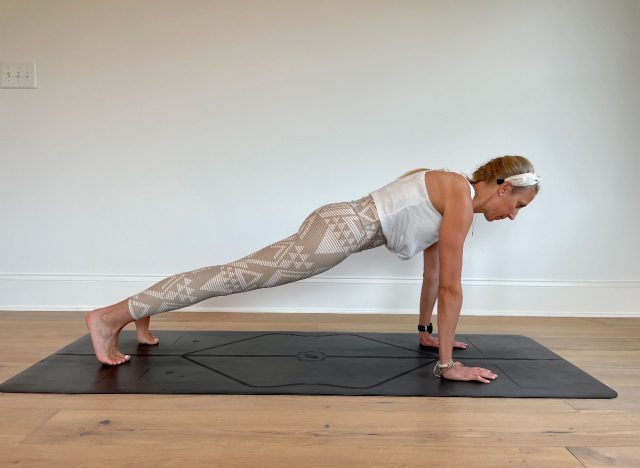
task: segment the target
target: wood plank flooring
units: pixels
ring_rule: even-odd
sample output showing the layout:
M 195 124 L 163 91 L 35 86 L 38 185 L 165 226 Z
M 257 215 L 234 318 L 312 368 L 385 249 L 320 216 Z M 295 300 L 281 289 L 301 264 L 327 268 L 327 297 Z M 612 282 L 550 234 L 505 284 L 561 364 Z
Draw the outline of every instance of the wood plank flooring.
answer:
M 529 466 L 534 467 L 640 467 L 640 318 L 569 318 L 461 317 L 460 333 L 496 333 L 528 335 L 617 390 L 620 396 L 614 400 L 507 399 L 299 396 L 163 395 L 88 395 L 0 394 L 0 466 L 87 467 L 117 466 L 192 467 L 361 467 L 465 467 Z M 152 330 L 269 330 L 414 332 L 415 315 L 259 314 L 170 312 L 152 318 Z M 0 312 L 0 383 L 86 333 L 82 312 Z

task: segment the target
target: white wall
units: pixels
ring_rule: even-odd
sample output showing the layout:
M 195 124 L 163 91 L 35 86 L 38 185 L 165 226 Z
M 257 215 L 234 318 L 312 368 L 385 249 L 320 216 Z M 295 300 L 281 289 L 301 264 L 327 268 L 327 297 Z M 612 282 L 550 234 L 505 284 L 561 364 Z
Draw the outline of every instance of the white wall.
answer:
M 478 214 L 464 250 L 465 314 L 638 315 L 640 310 L 640 262 L 638 201 L 640 94 L 640 2 L 632 0 L 348 1 L 175 1 L 0 0 L 0 61 L 37 61 L 38 90 L 0 89 L 0 310 L 84 310 L 121 300 L 169 274 L 234 260 L 294 232 L 307 214 L 322 204 L 359 198 L 414 167 L 442 167 L 470 173 L 488 158 L 504 154 L 525 154 L 544 177 L 540 196 L 515 222 L 488 223 Z M 421 269 L 421 256 L 404 263 L 382 248 L 356 255 L 319 277 L 273 289 L 209 300 L 194 306 L 193 310 L 417 311 Z

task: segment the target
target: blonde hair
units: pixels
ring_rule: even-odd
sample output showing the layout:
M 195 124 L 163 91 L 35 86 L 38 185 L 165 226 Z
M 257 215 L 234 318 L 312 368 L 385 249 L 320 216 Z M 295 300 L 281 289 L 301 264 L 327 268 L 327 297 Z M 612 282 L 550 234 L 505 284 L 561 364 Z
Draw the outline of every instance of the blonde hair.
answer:
M 482 181 L 489 183 L 496 183 L 500 179 L 505 179 L 511 176 L 525 173 L 536 172 L 531 162 L 526 157 L 515 155 L 506 155 L 492 159 L 474 171 L 472 177 L 465 176 L 469 182 L 473 184 Z M 423 168 L 417 168 L 403 174 L 398 178 L 402 178 L 429 169 Z M 530 187 L 521 187 L 513 186 L 513 192 L 517 193 L 527 189 Z M 539 192 L 540 184 L 533 186 L 536 194 Z
M 503 180 L 511 176 L 526 173 L 536 173 L 533 165 L 526 157 L 515 155 L 507 155 L 492 159 L 488 162 L 475 170 L 472 176 L 469 180 L 472 184 L 482 181 L 493 184 L 501 179 Z M 513 192 L 518 193 L 527 189 L 532 186 L 513 186 Z M 540 183 L 533 186 L 536 194 L 540 191 Z

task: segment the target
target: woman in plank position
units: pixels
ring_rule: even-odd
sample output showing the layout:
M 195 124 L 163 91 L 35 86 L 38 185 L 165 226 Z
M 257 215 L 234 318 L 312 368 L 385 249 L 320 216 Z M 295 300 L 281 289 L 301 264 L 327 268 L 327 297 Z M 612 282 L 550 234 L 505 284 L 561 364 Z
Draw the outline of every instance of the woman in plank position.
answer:
M 383 245 L 402 259 L 408 259 L 423 251 L 424 268 L 418 328 L 420 345 L 439 348 L 439 361 L 434 369 L 436 376 L 452 380 L 472 380 L 488 383 L 497 376 L 487 369 L 465 366 L 452 360 L 452 348 L 465 348 L 466 344 L 453 340 L 462 304 L 461 274 L 464 242 L 471 226 L 474 213 L 482 213 L 487 220 L 515 219 L 520 209 L 532 202 L 539 190 L 539 178 L 530 162 L 522 156 L 502 156 L 491 160 L 476 170 L 471 178 L 449 170 L 416 169 L 362 198 L 348 202 L 331 203 L 315 210 L 306 218 L 295 234 L 231 263 L 206 267 L 168 277 L 141 292 L 113 305 L 91 311 L 86 318 L 97 359 L 104 364 L 118 365 L 128 361 L 131 356 L 122 354 L 118 348 L 118 336 L 124 326 L 135 320 L 138 342 L 151 345 L 159 342 L 148 330 L 151 315 L 185 307 L 209 298 L 282 285 L 313 276 L 328 270 L 346 259 L 349 255 Z M 436 299 L 438 303 L 437 319 L 439 338 L 431 337 L 431 318 Z

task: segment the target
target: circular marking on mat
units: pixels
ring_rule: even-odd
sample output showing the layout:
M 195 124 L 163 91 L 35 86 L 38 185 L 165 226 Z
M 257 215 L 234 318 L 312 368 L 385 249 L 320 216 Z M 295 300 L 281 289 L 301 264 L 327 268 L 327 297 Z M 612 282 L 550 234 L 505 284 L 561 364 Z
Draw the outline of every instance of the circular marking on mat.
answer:
M 302 361 L 311 362 L 321 361 L 326 359 L 326 355 L 322 352 L 312 351 L 302 351 L 304 352 L 299 352 L 296 356 L 298 360 Z

